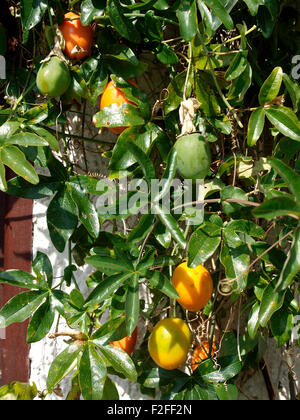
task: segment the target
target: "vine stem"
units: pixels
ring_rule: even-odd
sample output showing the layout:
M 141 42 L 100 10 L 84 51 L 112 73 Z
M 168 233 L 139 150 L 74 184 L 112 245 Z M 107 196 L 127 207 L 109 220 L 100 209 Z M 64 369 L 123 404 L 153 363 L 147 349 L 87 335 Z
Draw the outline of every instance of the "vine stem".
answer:
M 228 43 L 233 42 L 237 40 L 242 39 L 240 38 L 243 36 L 239 35 L 235 37 L 225 41 L 220 45 L 226 45 Z M 245 32 L 245 36 L 249 35 L 251 33 L 257 29 L 257 26 L 255 25 L 247 31 Z

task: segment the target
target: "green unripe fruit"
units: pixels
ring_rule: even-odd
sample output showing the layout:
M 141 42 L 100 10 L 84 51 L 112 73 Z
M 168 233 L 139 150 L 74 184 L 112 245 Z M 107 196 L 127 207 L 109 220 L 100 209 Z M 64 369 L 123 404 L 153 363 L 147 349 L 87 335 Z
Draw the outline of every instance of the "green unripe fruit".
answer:
M 42 64 L 37 75 L 37 81 L 36 79 L 37 86 L 41 94 L 49 96 L 51 98 L 57 97 L 63 95 L 67 91 L 69 86 L 71 82 L 71 78 L 69 70 L 67 65 L 59 58 L 54 56 L 48 61 Z
M 204 179 L 208 174 L 210 169 L 211 161 L 211 154 L 209 145 L 201 134 L 194 133 L 179 138 L 175 144 L 175 148 L 177 152 L 177 169 L 179 173 L 183 178 L 196 180 L 199 179 Z

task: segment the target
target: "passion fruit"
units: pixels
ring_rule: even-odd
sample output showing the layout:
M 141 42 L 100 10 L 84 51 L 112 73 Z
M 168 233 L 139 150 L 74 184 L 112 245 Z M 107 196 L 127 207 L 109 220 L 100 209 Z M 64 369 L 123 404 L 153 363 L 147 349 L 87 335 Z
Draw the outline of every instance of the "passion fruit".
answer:
M 53 56 L 47 61 L 42 64 L 38 72 L 36 82 L 38 88 L 42 95 L 47 96 L 51 98 L 57 97 L 63 95 L 68 89 L 71 82 L 71 78 L 70 73 L 68 67 L 64 61 L 57 57 Z
M 183 178 L 196 180 L 204 179 L 208 174 L 210 169 L 211 161 L 211 154 L 210 150 L 209 145 L 206 141 L 203 136 L 197 133 L 185 135 L 178 139 L 174 146 L 177 152 L 177 169 L 179 173 Z

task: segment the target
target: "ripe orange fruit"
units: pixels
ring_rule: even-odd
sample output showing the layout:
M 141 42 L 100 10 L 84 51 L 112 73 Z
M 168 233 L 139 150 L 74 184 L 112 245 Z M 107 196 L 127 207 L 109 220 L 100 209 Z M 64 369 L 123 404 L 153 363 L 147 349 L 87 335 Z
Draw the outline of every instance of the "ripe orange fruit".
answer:
M 210 356 L 209 351 L 209 343 L 208 341 L 204 341 L 201 346 L 197 346 L 193 352 L 192 357 L 191 366 L 193 371 L 195 371 L 201 362 L 205 360 Z M 216 346 L 215 341 L 213 341 L 211 352 L 211 357 L 217 351 L 217 347 Z
M 109 344 L 111 344 L 122 349 L 123 350 L 128 354 L 131 354 L 133 351 L 136 345 L 137 339 L 137 334 L 138 332 L 137 327 L 136 327 L 131 336 L 124 337 L 124 338 L 118 341 L 114 341 Z
M 101 97 L 100 104 L 100 111 L 104 108 L 112 105 L 115 104 L 119 107 L 124 103 L 128 103 L 133 105 L 137 105 L 131 101 L 127 99 L 123 92 L 114 85 L 113 81 L 110 81 L 107 85 Z M 126 128 L 127 127 L 115 127 L 113 128 L 109 128 L 109 130 L 118 135 L 122 133 Z M 129 79 L 128 82 L 129 82 L 136 87 L 138 87 L 136 83 L 133 80 Z
M 179 296 L 177 302 L 185 309 L 191 311 L 196 312 L 204 308 L 211 298 L 213 291 L 213 281 L 209 272 L 201 265 L 194 268 L 189 268 L 187 262 L 184 262 L 176 268 L 173 274 L 172 283 Z
M 65 40 L 65 54 L 72 60 L 80 60 L 84 58 L 89 55 L 92 47 L 93 39 L 93 31 L 91 25 L 85 26 L 82 25 L 80 19 L 80 15 L 72 12 L 68 12 L 64 17 L 65 19 L 63 23 L 59 28 L 62 33 Z
M 166 318 L 156 324 L 149 338 L 148 345 L 149 354 L 157 365 L 167 370 L 172 370 L 178 368 L 181 364 L 185 362 L 191 343 L 191 334 L 188 326 L 182 319 L 176 318 Z

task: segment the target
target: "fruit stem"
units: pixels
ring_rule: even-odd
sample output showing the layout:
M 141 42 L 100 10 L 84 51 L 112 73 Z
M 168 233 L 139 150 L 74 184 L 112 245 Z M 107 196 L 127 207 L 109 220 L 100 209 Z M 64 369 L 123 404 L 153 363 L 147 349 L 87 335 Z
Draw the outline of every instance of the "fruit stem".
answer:
M 186 101 L 187 99 L 187 90 L 189 79 L 191 68 L 193 55 L 191 43 L 189 43 L 189 47 L 188 62 L 188 67 L 187 72 L 186 79 L 184 87 L 183 96 L 183 100 Z

